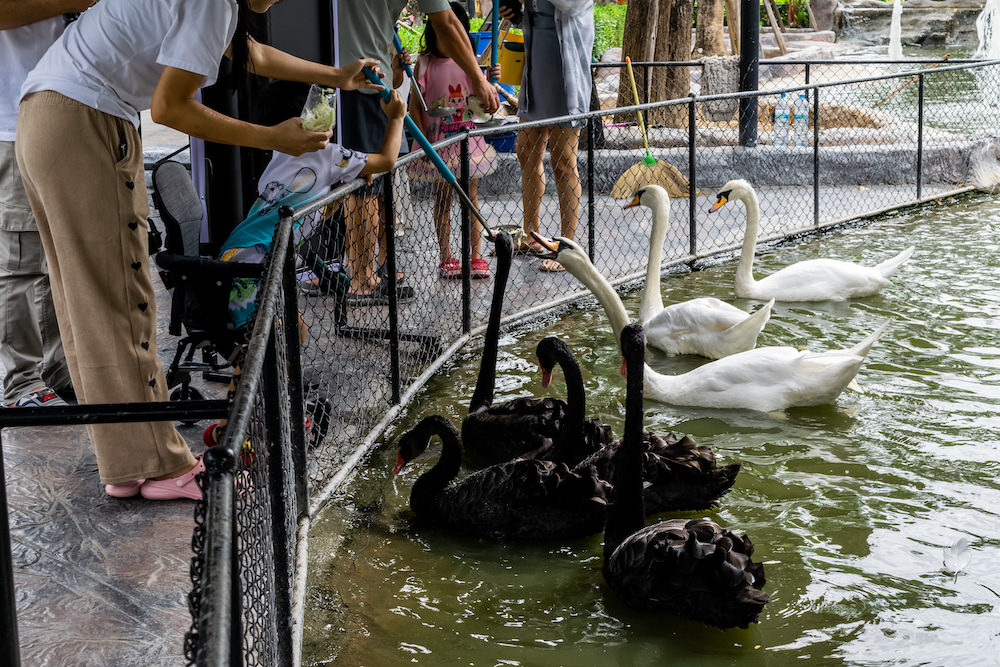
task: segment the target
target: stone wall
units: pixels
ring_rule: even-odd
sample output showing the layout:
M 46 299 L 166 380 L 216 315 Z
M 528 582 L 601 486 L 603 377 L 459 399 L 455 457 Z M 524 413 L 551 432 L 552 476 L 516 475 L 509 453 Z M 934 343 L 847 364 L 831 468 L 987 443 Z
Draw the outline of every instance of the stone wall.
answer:
M 978 45 L 975 23 L 985 4 L 982 0 L 906 0 L 902 4 L 901 40 L 903 44 L 954 46 L 971 53 Z M 833 12 L 833 24 L 839 40 L 859 41 L 875 44 L 888 44 L 890 30 L 892 3 L 879 0 L 840 0 Z

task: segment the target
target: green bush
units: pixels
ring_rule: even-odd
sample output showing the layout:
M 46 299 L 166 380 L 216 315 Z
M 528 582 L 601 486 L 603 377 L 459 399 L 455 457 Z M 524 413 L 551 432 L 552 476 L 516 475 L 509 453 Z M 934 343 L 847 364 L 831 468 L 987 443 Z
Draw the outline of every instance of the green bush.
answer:
M 622 46 L 627 5 L 623 4 L 595 5 L 595 37 L 592 57 L 599 61 L 607 49 Z

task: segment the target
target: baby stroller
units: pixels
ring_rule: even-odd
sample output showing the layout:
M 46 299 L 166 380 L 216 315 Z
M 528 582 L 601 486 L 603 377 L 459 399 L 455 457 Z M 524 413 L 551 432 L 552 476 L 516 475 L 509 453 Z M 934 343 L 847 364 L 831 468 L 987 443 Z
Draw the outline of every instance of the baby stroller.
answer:
M 155 164 L 152 173 L 153 203 L 160 215 L 164 229 L 164 248 L 155 258 L 164 287 L 172 291 L 168 333 L 181 337 L 171 363 L 165 372 L 171 400 L 200 400 L 204 395 L 191 384 L 193 373 L 201 372 L 206 379 L 227 382 L 233 377 L 232 368 L 239 362 L 249 331 L 229 328 L 229 300 L 233 280 L 237 278 L 261 278 L 265 267 L 263 263 L 230 262 L 202 256 L 200 238 L 203 213 L 201 203 L 187 167 L 168 157 Z M 313 444 L 319 443 L 325 434 L 331 413 L 329 402 L 322 397 L 306 402 L 308 437 Z M 194 357 L 200 350 L 200 361 Z

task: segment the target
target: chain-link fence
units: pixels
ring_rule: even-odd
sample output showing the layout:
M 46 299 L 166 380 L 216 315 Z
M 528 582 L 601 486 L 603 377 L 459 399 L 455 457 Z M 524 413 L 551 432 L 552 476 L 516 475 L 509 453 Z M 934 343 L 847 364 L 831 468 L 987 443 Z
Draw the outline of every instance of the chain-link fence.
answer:
M 228 658 L 239 653 L 247 664 L 292 664 L 299 643 L 304 567 L 303 549 L 310 518 L 363 457 L 409 398 L 487 320 L 496 267 L 489 241 L 420 152 L 401 158 L 395 169 L 368 186 L 357 181 L 298 211 L 285 211 L 259 298 L 258 313 L 223 442 L 206 455 L 205 495 L 194 540 L 192 609 L 194 624 L 188 642 L 188 657 L 198 664 L 236 664 Z M 687 98 L 546 121 L 484 128 L 435 144 L 492 228 L 512 231 L 518 251 L 504 297 L 508 323 L 582 295 L 584 290 L 564 271 L 534 254 L 531 239 L 520 232 L 537 228 L 544 236 L 571 235 L 590 253 L 596 266 L 615 283 L 636 280 L 645 269 L 651 216 L 641 207 L 625 209 L 616 194 L 630 195 L 652 181 L 671 191 L 671 224 L 663 254 L 664 267 L 734 251 L 743 241 L 746 213 L 733 205 L 709 216 L 718 189 L 730 179 L 745 178 L 758 188 L 761 240 L 784 238 L 968 187 L 971 153 L 1000 128 L 1000 63 L 942 64 L 846 81 L 803 80 L 751 93 Z M 775 128 L 775 107 L 781 93 L 808 101 L 808 110 L 791 115 L 788 129 Z M 319 211 L 325 221 L 316 233 L 299 243 L 292 223 Z M 639 128 L 619 121 L 641 109 L 647 117 L 650 165 Z

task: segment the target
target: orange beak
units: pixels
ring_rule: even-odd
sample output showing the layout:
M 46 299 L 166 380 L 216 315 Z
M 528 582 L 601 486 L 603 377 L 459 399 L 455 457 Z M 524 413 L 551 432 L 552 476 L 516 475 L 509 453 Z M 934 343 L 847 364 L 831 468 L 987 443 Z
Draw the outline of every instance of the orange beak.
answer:
M 631 201 L 623 206 L 623 208 L 631 208 L 640 205 L 640 198 L 637 192 Z
M 719 195 L 716 202 L 713 205 L 710 210 L 710 212 L 716 212 L 720 208 L 726 204 L 728 200 L 725 196 Z
M 395 475 L 399 473 L 403 468 L 406 464 L 401 454 L 401 452 L 397 452 L 397 461 L 392 471 L 392 474 Z

